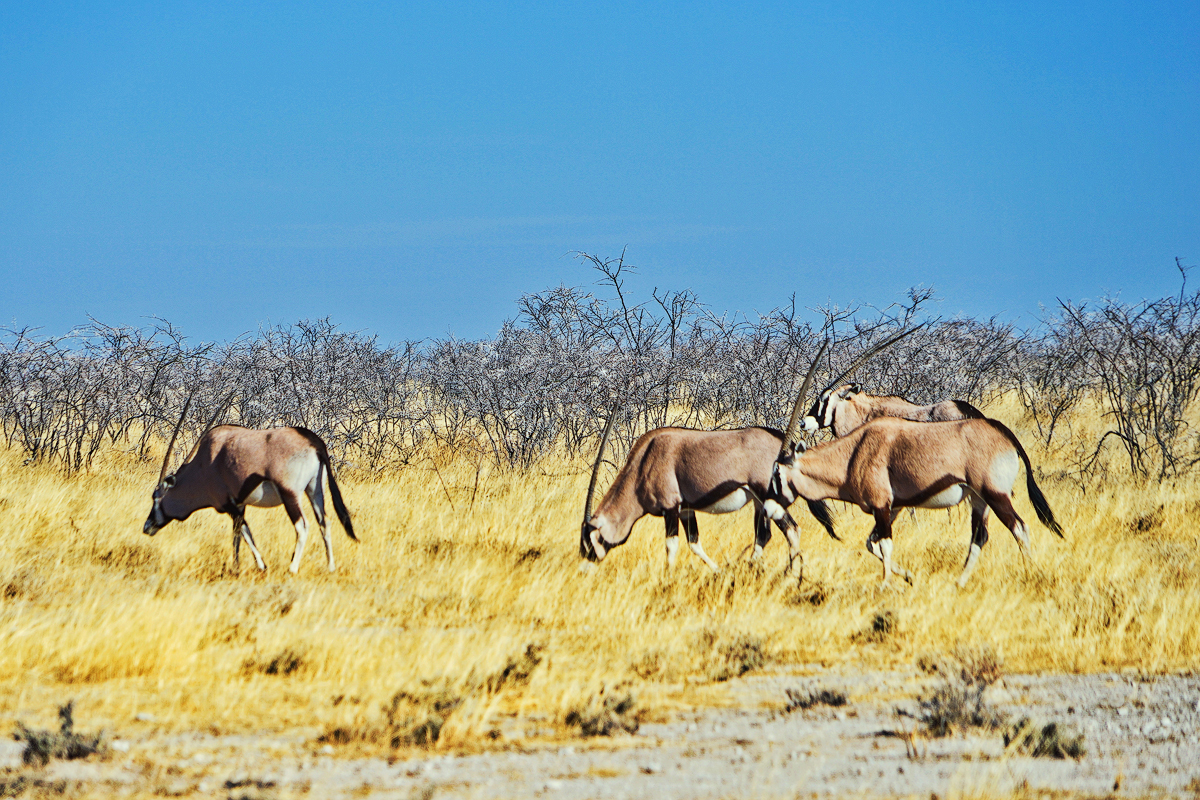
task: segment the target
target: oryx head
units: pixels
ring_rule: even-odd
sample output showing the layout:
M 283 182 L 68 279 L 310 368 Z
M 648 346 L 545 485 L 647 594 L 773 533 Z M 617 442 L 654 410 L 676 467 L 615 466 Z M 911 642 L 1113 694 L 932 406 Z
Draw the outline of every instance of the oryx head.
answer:
M 817 398 L 800 424 L 800 430 L 809 433 L 817 431 L 821 428 L 830 427 L 834 424 L 838 409 L 843 403 L 862 391 L 862 384 L 850 383 L 839 386 L 825 389 Z
M 171 521 L 184 519 L 192 513 L 188 511 L 181 516 L 171 516 L 163 507 L 164 500 L 177 485 L 180 473 L 187 467 L 197 453 L 200 443 L 233 398 L 232 392 L 209 420 L 200 436 L 183 462 L 175 472 L 167 473 L 176 440 L 195 393 L 186 400 L 183 410 L 170 439 L 160 471 L 160 475 L 152 496 L 152 508 L 143 527 L 143 533 L 150 536 L 154 535 Z
M 807 447 L 803 441 L 797 441 L 792 443 L 778 455 L 774 464 L 767 492 L 763 502 L 764 510 L 773 518 L 782 518 L 782 510 L 793 504 L 797 497 L 797 492 L 790 478 L 789 471 L 795 467 L 798 456 L 806 451 Z
M 618 406 L 614 404 L 606 423 L 597 455 L 594 464 L 586 497 L 581 531 L 580 546 L 580 556 L 590 562 L 600 561 L 605 556 L 605 549 L 599 535 L 599 526 L 594 524 L 592 515 L 594 495 L 597 481 L 599 468 L 603 460 L 605 449 L 611 433 Z
M 168 474 L 168 468 L 175 443 L 191 403 L 192 396 L 189 396 L 169 441 L 160 471 L 160 475 L 152 495 L 152 507 L 143 527 L 143 533 L 149 536 L 153 536 L 173 519 L 167 515 L 162 506 L 163 500 L 169 491 L 175 487 L 177 479 L 174 472 Z
M 862 384 L 854 383 L 842 384 L 843 379 L 850 375 L 873 356 L 903 339 L 924 326 L 924 323 L 903 331 L 868 349 L 862 353 L 844 370 L 827 384 L 813 404 L 800 425 L 800 430 L 811 433 L 819 429 L 833 425 L 839 405 L 862 391 Z M 797 406 L 793 413 L 793 421 L 800 405 L 804 401 L 809 384 L 807 380 L 805 386 L 797 400 Z M 814 362 L 814 368 L 824 350 L 824 345 Z

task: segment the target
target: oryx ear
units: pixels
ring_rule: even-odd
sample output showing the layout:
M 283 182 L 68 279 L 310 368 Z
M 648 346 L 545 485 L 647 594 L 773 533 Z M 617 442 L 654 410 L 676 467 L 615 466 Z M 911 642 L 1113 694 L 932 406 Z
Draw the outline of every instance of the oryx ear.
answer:
M 798 452 L 801 453 L 805 452 L 807 450 L 807 446 L 805 442 L 798 440 L 793 446 L 793 455 Z
M 849 394 L 857 394 L 863 392 L 862 384 L 856 382 L 851 384 L 849 390 Z

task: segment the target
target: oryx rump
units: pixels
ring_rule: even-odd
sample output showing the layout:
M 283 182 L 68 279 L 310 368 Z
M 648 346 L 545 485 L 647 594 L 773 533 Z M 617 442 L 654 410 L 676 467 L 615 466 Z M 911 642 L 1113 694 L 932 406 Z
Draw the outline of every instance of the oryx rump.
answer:
M 894 570 L 911 582 L 911 574 L 892 563 L 891 525 L 899 508 L 948 508 L 968 498 L 972 506 L 972 541 L 959 583 L 964 586 L 988 537 L 986 524 L 990 508 L 1010 530 L 1027 558 L 1033 558 L 1027 528 L 1012 504 L 1012 491 L 1021 463 L 1025 466 L 1027 491 L 1040 521 L 1061 537 L 1062 532 L 1043 494 L 1036 484 L 1028 456 L 1014 434 L 999 421 L 984 419 L 922 423 L 886 417 L 867 423 L 846 436 L 805 450 L 801 444 L 780 455 L 764 505 L 770 515 L 779 513 L 775 501 L 785 505 L 800 496 L 808 500 L 839 499 L 859 506 L 863 511 L 874 516 L 875 525 L 867 541 L 868 550 L 882 561 L 885 586 Z
M 323 537 L 329 569 L 335 568 L 331 537 L 324 509 L 323 479 L 327 478 L 335 511 L 349 538 L 357 540 L 333 473 L 325 444 L 316 434 L 304 428 L 292 427 L 257 430 L 231 425 L 221 425 L 205 432 L 184 464 L 174 474 L 165 474 L 175 436 L 168 448 L 158 484 L 153 495 L 153 506 L 142 531 L 151 536 L 173 520 L 186 520 L 193 512 L 210 507 L 231 517 L 233 525 L 233 552 L 235 569 L 238 565 L 241 541 L 245 539 L 260 570 L 267 569 L 245 519 L 245 506 L 271 507 L 283 504 L 296 530 L 297 540 L 289 570 L 296 574 L 308 536 L 308 526 L 301 509 L 300 496 L 306 493 Z

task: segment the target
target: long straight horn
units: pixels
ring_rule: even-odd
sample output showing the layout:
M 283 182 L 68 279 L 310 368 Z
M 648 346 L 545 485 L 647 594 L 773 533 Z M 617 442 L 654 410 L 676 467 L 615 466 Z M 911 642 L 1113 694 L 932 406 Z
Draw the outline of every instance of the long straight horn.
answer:
M 618 409 L 618 403 L 614 403 L 607 420 L 593 468 L 585 502 L 584 515 L 584 524 L 590 523 L 592 514 L 592 507 L 599 469 L 604 457 L 604 453 L 608 442 Z
M 180 417 L 174 429 L 165 454 L 160 472 L 159 483 L 165 478 L 170 460 L 176 440 L 189 408 L 194 395 L 194 391 L 187 399 Z
M 204 437 L 212 428 L 217 419 L 225 412 L 232 400 L 236 391 L 235 389 L 227 396 L 225 400 L 215 413 L 211 416 L 202 432 L 191 449 L 184 463 L 190 462 L 195 456 L 198 450 L 200 444 Z
M 883 350 L 891 346 L 925 326 L 925 322 L 914 327 L 901 332 L 865 351 L 861 354 L 841 373 L 826 386 L 826 390 L 835 386 L 867 361 Z
M 787 451 L 793 442 L 796 433 L 796 429 L 801 415 L 801 410 L 809 392 L 816 369 L 829 344 L 828 338 L 822 344 L 812 363 L 796 399 L 781 450 L 781 455 Z

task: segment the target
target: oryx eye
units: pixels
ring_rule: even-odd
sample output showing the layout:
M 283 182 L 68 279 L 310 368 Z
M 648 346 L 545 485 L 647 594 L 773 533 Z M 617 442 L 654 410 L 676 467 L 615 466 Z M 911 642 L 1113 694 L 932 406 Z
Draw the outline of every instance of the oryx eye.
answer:
M 167 476 L 163 479 L 162 484 L 165 488 L 169 489 L 173 488 L 176 484 L 176 476 L 173 474 Z

